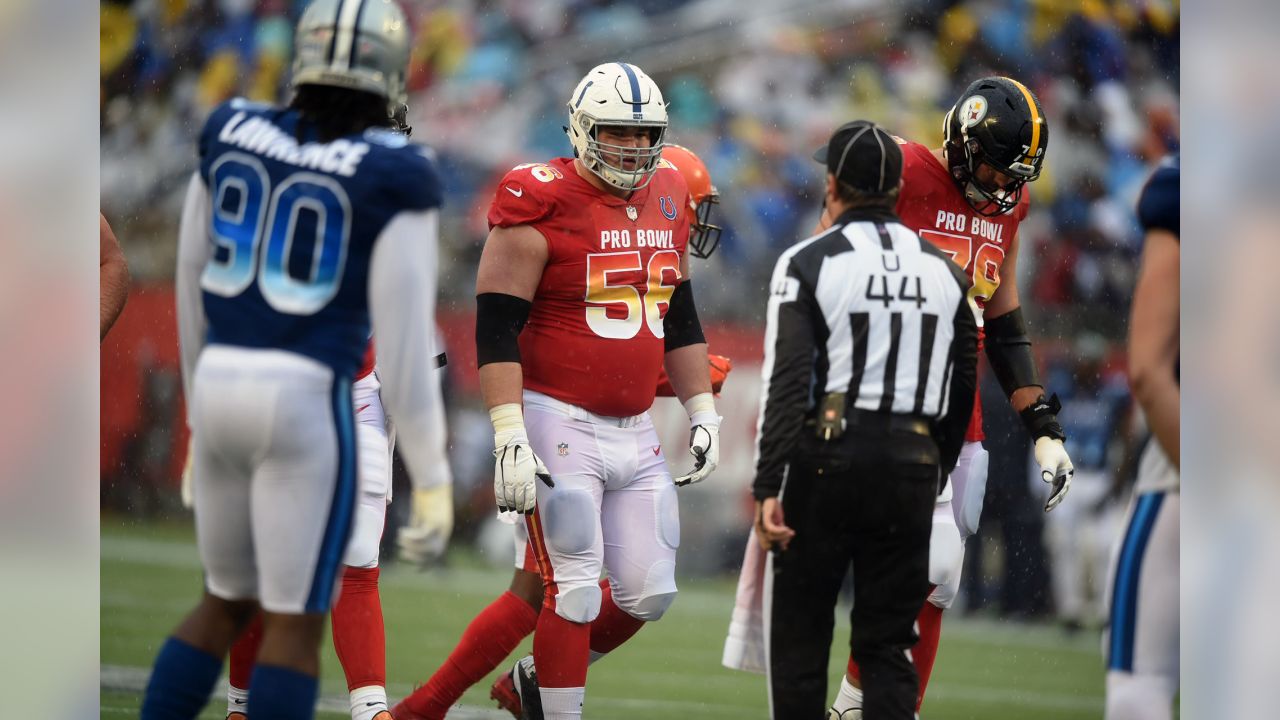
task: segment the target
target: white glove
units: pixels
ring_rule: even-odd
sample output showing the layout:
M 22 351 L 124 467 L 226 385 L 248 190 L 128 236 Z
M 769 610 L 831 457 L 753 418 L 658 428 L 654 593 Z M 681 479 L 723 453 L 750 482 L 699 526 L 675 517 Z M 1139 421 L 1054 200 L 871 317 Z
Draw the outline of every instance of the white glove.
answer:
M 180 494 L 182 504 L 185 509 L 194 509 L 194 494 L 192 476 L 194 452 L 194 441 L 193 437 L 189 437 L 188 447 L 181 477 Z
M 454 513 L 451 483 L 444 483 L 429 489 L 415 489 L 412 494 L 410 519 L 408 525 L 400 528 L 397 538 L 401 559 L 420 566 L 427 566 L 442 557 L 447 546 L 454 525 Z
M 1074 472 L 1073 466 L 1062 441 L 1055 438 L 1041 437 L 1036 440 L 1034 447 L 1035 460 L 1040 467 L 1043 482 L 1052 484 L 1051 493 L 1044 507 L 1046 513 L 1051 511 L 1062 502 L 1068 492 Z
M 696 483 L 706 479 L 717 468 L 719 457 L 719 426 L 722 419 L 716 412 L 712 393 L 703 393 L 689 399 L 685 404 L 691 423 L 689 452 L 695 459 L 694 467 L 687 473 L 675 479 L 673 484 L 683 486 Z
M 529 515 L 534 510 L 536 503 L 535 478 L 542 480 L 549 487 L 554 487 L 549 471 L 531 448 L 524 425 L 521 406 L 513 403 L 496 406 L 489 411 L 495 432 L 495 474 L 494 485 L 496 502 L 500 512 L 514 511 Z

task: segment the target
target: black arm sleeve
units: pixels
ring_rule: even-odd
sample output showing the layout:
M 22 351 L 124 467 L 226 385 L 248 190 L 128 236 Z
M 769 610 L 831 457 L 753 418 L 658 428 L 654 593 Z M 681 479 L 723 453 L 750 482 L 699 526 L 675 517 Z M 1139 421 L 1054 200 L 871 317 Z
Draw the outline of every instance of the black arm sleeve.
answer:
M 678 348 L 706 342 L 697 313 L 690 280 L 686 280 L 675 288 L 667 312 L 663 319 L 665 352 L 669 352 Z
M 813 325 L 815 315 L 820 318 L 812 292 L 797 278 L 788 273 L 790 262 L 784 259 L 786 265 L 775 270 L 768 307 L 765 339 L 760 431 L 757 441 L 758 460 L 752 495 L 759 499 L 777 496 L 780 491 L 787 464 L 793 453 L 803 425 L 810 389 L 817 335 Z
M 988 360 L 1007 398 L 1016 390 L 1023 387 L 1041 385 L 1020 307 L 998 317 L 985 320 L 985 346 Z
M 532 306 L 530 301 L 503 293 L 482 293 L 477 296 L 476 331 L 477 366 L 498 362 L 520 362 L 521 358 L 518 343 L 518 337 L 526 322 Z
M 953 323 L 955 332 L 950 351 L 951 375 L 948 393 L 948 411 L 938 422 L 937 439 L 940 455 L 941 468 L 944 474 L 950 474 L 954 469 L 961 451 L 973 408 L 977 378 L 977 326 L 973 313 L 967 301 L 962 299 L 957 310 Z

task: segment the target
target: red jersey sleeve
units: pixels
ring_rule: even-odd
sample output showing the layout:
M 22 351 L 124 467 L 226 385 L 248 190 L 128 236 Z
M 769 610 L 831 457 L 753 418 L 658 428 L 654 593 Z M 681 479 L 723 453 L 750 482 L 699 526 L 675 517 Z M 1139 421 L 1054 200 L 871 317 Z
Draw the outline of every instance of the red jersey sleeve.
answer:
M 534 224 L 548 217 L 554 208 L 554 199 L 548 191 L 546 181 L 539 181 L 532 172 L 543 165 L 525 166 L 517 167 L 507 173 L 497 187 L 494 198 L 490 206 L 487 219 L 490 229 L 497 227 L 509 227 Z

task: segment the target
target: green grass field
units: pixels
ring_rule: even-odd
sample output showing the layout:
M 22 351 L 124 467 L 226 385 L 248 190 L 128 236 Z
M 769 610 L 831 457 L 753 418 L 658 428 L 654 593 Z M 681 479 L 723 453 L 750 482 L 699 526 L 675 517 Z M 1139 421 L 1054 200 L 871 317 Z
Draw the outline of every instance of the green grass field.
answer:
M 1047 627 L 952 618 L 945 626 L 939 658 L 922 715 L 927 720 L 1061 720 L 1102 717 L 1104 675 L 1097 636 L 1087 633 L 1072 637 Z M 718 662 L 733 600 L 734 580 L 684 580 L 679 599 L 663 620 L 650 627 L 591 670 L 585 716 L 614 719 L 691 718 L 766 718 L 764 677 L 727 670 Z M 145 675 L 162 640 L 198 598 L 201 574 L 190 525 L 130 525 L 104 517 L 102 536 L 101 585 L 102 718 L 136 717 Z M 449 569 L 424 572 L 396 564 L 382 573 L 382 592 L 387 630 L 388 689 L 393 703 L 426 678 L 447 654 L 471 617 L 507 586 L 511 571 L 486 567 L 464 552 L 457 552 Z M 331 645 L 326 642 L 320 718 L 347 718 L 345 684 Z M 494 711 L 486 681 L 469 691 L 450 717 L 499 719 L 510 716 Z M 847 616 L 838 628 L 831 658 L 831 696 L 842 672 L 847 650 Z M 224 699 L 210 703 L 201 718 L 223 719 Z M 531 640 L 526 641 L 515 657 L 529 652 Z

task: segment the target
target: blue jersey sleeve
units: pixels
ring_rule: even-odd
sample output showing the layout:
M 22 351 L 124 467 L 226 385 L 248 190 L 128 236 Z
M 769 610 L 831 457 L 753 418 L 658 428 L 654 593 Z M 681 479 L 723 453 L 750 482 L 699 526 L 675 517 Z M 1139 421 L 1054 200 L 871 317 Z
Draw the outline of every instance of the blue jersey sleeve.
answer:
M 1137 209 L 1139 219 L 1145 231 L 1160 229 L 1170 231 L 1175 237 L 1179 237 L 1180 189 L 1180 171 L 1178 158 L 1161 165 L 1148 181 L 1142 192 Z
M 383 129 L 371 129 L 363 135 L 372 148 L 371 157 L 379 178 L 379 186 L 390 204 L 404 210 L 417 211 L 440 207 L 442 203 L 442 187 L 437 173 L 434 153 L 428 148 L 412 143 L 402 134 Z

